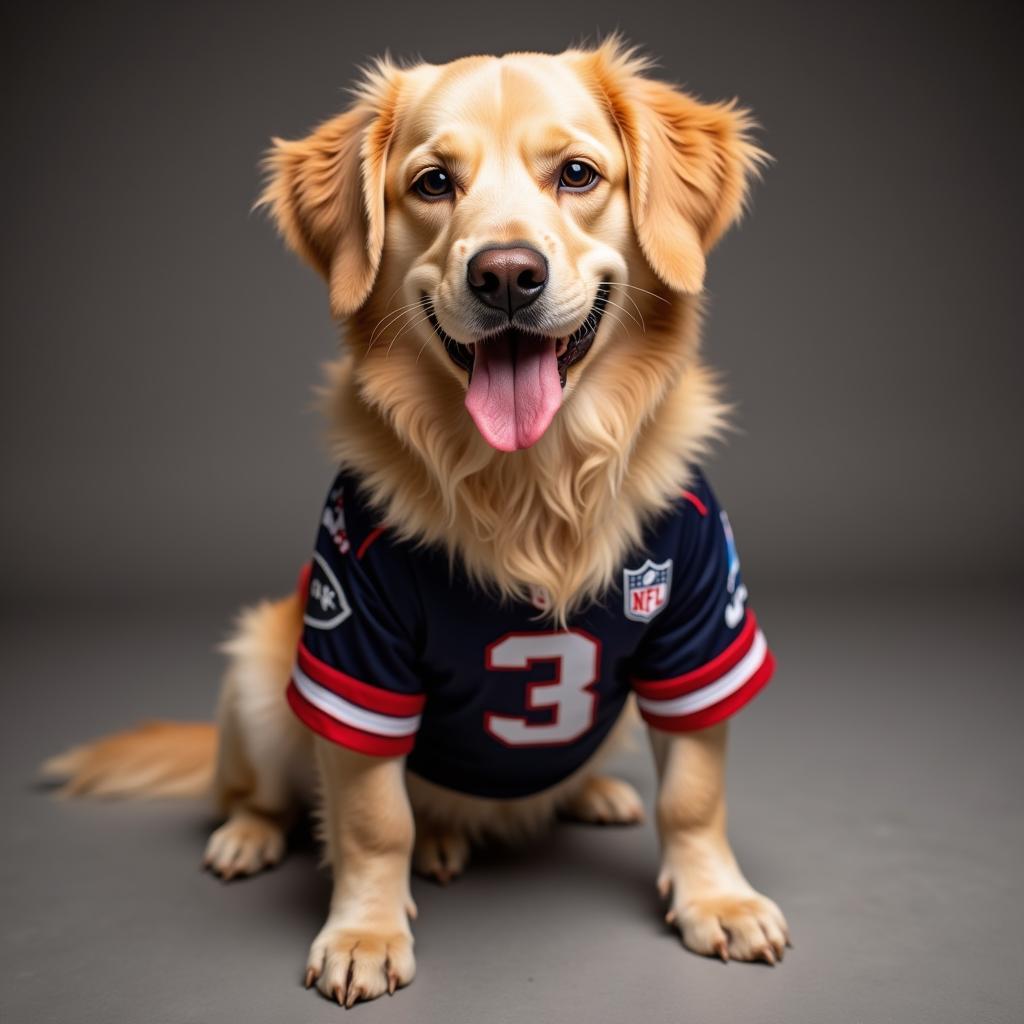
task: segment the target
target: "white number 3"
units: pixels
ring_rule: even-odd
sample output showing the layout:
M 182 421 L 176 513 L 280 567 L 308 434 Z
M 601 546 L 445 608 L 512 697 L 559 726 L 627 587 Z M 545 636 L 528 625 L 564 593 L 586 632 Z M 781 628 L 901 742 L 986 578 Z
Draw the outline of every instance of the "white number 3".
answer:
M 551 661 L 555 666 L 555 678 L 527 683 L 526 709 L 552 709 L 550 721 L 532 722 L 523 716 L 506 716 L 487 711 L 484 724 L 487 731 L 501 742 L 511 746 L 555 745 L 568 743 L 582 736 L 593 725 L 597 698 L 589 689 L 598 681 L 600 658 L 600 642 L 583 631 L 570 630 L 557 632 L 510 633 L 486 648 L 486 668 L 493 670 L 514 671 L 528 669 L 538 662 Z

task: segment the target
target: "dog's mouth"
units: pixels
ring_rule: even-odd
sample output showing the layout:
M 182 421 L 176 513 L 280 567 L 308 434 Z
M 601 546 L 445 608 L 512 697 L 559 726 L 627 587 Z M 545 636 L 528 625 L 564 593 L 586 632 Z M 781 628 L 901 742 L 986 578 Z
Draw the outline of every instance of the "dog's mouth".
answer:
M 607 305 L 611 287 L 610 282 L 602 282 L 598 289 L 593 307 L 581 325 L 569 335 L 562 337 L 545 336 L 511 327 L 468 346 L 451 337 L 441 328 L 427 295 L 421 297 L 424 311 L 452 362 L 467 372 L 469 383 L 466 396 L 466 406 L 484 439 L 499 451 L 513 451 L 532 446 L 540 439 L 560 406 L 569 368 L 583 359 L 591 348 Z
M 569 367 L 583 359 L 591 348 L 607 304 L 611 288 L 610 282 L 604 281 L 598 288 L 592 309 L 581 325 L 570 335 L 554 339 L 557 365 L 561 387 L 565 386 Z M 433 329 L 443 344 L 450 359 L 471 377 L 474 365 L 474 348 L 459 342 L 444 331 L 437 319 L 428 297 L 423 295 L 421 301 Z M 534 338 L 538 336 L 511 327 L 499 335 L 491 336 L 475 345 L 491 344 L 507 336 L 516 336 Z

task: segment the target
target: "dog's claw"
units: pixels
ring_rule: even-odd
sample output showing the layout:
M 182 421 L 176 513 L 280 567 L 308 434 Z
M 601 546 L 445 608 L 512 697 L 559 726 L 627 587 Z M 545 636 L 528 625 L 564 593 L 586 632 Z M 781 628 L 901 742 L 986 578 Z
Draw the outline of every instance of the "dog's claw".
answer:
M 306 977 L 307 986 L 314 979 L 321 994 L 346 1009 L 395 991 L 412 980 L 415 974 L 415 962 L 412 951 L 412 936 L 407 932 L 353 931 L 326 924 L 311 948 Z
M 314 983 L 318 976 L 318 971 L 313 967 L 311 966 L 307 968 L 304 979 L 304 988 L 309 989 Z

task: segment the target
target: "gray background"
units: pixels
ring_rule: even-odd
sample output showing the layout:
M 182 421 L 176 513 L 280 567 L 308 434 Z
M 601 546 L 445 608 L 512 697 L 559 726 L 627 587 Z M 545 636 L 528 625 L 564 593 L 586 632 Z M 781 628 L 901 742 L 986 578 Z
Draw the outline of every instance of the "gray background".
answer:
M 193 595 L 198 587 L 243 597 L 290 585 L 307 548 L 329 472 L 309 391 L 338 342 L 320 281 L 283 250 L 263 217 L 248 212 L 258 192 L 257 161 L 271 135 L 296 136 L 340 108 L 355 65 L 384 50 L 442 61 L 473 51 L 561 46 L 588 33 L 617 27 L 661 57 L 664 73 L 710 99 L 740 95 L 764 124 L 763 142 L 778 160 L 754 195 L 753 212 L 712 257 L 707 354 L 725 373 L 744 434 L 723 448 L 710 470 L 730 510 L 753 582 L 1012 580 L 1024 563 L 1015 529 L 1024 511 L 1024 415 L 1018 274 L 1020 247 L 1019 17 L 1013 5 L 600 2 L 584 5 L 516 4 L 513 11 L 454 4 L 144 4 L 28 5 L 7 10 L 4 137 L 3 416 L 3 589 L 24 598 L 53 595 L 51 566 L 60 568 L 60 592 L 78 596 Z
M 475 50 L 550 49 L 616 27 L 660 57 L 664 74 L 710 99 L 737 95 L 755 110 L 776 163 L 755 192 L 752 213 L 712 256 L 707 354 L 725 372 L 740 431 L 713 458 L 709 472 L 737 528 L 747 576 L 782 666 L 778 682 L 737 723 L 731 772 L 733 834 L 747 872 L 788 910 L 798 946 L 778 970 L 721 966 L 684 954 L 657 925 L 653 832 L 563 828 L 531 854 L 491 855 L 448 893 L 418 883 L 420 979 L 401 997 L 361 1011 L 385 1021 L 618 1020 L 1021 1021 L 1022 1013 L 1020 680 L 1024 406 L 1018 282 L 1022 165 L 1019 4 L 629 3 L 474 5 L 434 4 L 5 4 L 2 15 L 3 160 L 0 578 L 2 892 L 0 1016 L 4 1021 L 334 1021 L 338 1012 L 297 987 L 307 943 L 319 924 L 327 889 L 308 841 L 278 873 L 246 885 L 219 887 L 194 870 L 209 821 L 200 807 L 61 806 L 30 786 L 35 763 L 62 745 L 148 715 L 204 717 L 212 706 L 220 663 L 212 649 L 237 605 L 292 586 L 331 473 L 309 405 L 319 365 L 339 344 L 319 280 L 289 256 L 250 205 L 258 192 L 257 160 L 271 135 L 296 136 L 341 107 L 355 65 L 383 49 L 440 62 Z M 651 797 L 651 770 L 638 750 L 621 767 Z

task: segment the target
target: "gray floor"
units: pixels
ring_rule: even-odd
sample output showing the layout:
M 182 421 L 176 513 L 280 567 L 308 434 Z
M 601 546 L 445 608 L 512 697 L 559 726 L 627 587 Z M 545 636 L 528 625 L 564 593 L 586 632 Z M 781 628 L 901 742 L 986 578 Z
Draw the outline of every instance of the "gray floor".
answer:
M 780 659 L 779 678 L 735 723 L 731 781 L 732 837 L 750 878 L 785 907 L 796 945 L 780 968 L 721 964 L 689 955 L 661 925 L 653 885 L 657 852 L 652 829 L 606 830 L 564 825 L 529 853 L 488 855 L 448 890 L 417 882 L 419 976 L 409 990 L 352 1012 L 379 1022 L 621 1021 L 912 1022 L 1024 1020 L 1022 897 L 1022 679 L 1018 651 L 1023 606 L 1002 595 L 794 600 L 760 594 L 757 607 Z M 197 804 L 109 805 L 60 803 L 31 782 L 38 759 L 74 740 L 151 715 L 203 718 L 213 702 L 218 659 L 211 649 L 223 627 L 225 611 L 120 613 L 80 610 L 6 618 L 0 647 L 4 700 L 0 803 L 3 819 L 0 1021 L 137 1023 L 335 1021 L 342 1012 L 299 986 L 307 944 L 320 922 L 329 888 L 308 842 L 276 872 L 242 884 L 221 885 L 197 870 L 209 816 Z M 653 778 L 640 747 L 620 767 L 650 797 Z

